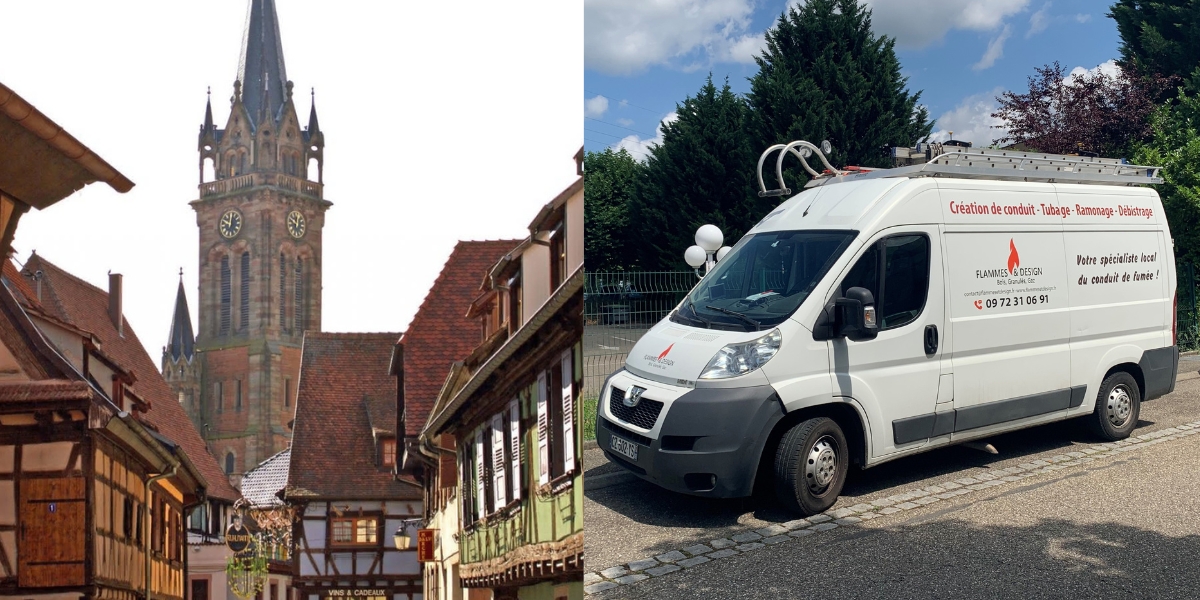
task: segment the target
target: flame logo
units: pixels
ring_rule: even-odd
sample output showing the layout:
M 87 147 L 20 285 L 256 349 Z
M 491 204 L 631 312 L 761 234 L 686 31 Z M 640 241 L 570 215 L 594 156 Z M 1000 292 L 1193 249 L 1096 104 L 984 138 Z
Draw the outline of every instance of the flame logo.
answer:
M 1007 264 L 1010 273 L 1014 273 L 1015 268 L 1020 265 L 1019 255 L 1012 239 L 1010 237 L 1010 252 Z
M 659 362 L 660 361 L 662 360 L 666 357 L 673 347 L 673 342 L 672 344 L 668 346 L 668 348 L 663 351 L 658 357 Z

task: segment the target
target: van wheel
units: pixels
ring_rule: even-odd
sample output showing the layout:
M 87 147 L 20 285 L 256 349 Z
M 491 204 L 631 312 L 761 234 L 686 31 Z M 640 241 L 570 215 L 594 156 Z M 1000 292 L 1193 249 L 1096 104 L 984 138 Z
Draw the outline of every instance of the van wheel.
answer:
M 1107 377 L 1100 387 L 1094 412 L 1088 419 L 1091 429 L 1100 437 L 1108 441 L 1115 441 L 1127 438 L 1133 431 L 1137 424 L 1140 412 L 1140 393 L 1136 380 L 1127 372 L 1116 372 Z
M 799 423 L 784 434 L 779 443 L 774 463 L 776 495 L 786 508 L 806 516 L 823 512 L 833 505 L 839 496 L 845 481 L 849 464 L 849 452 L 844 434 L 836 422 L 829 418 L 821 417 Z

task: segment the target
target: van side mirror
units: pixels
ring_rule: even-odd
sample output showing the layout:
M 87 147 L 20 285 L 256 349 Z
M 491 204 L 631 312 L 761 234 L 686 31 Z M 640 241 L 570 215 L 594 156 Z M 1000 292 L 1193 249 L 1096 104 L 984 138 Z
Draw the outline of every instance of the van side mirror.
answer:
M 852 287 L 845 292 L 845 296 L 835 300 L 835 317 L 834 332 L 837 337 L 844 337 L 853 341 L 858 341 L 874 339 L 878 333 L 878 322 L 873 295 L 869 290 L 859 287 Z

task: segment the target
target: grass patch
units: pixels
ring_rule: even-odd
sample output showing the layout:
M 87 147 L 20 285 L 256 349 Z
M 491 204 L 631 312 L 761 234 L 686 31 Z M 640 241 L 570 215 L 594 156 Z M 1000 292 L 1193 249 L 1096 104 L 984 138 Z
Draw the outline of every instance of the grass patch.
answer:
M 595 440 L 595 427 L 597 414 L 598 398 L 584 398 L 582 406 L 581 425 L 583 429 L 583 440 Z

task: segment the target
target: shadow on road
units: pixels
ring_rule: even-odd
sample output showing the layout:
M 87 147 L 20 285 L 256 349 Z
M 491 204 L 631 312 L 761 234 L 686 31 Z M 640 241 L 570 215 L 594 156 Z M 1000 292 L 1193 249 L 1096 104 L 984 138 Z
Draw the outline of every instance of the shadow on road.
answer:
M 808 540 L 801 551 L 794 542 L 766 548 L 689 571 L 687 576 L 674 575 L 612 590 L 599 596 L 606 598 L 729 598 L 734 597 L 791 598 L 816 596 L 830 598 L 1195 598 L 1200 586 L 1200 569 L 1194 568 L 1200 553 L 1200 535 L 1174 537 L 1123 523 L 1082 523 L 1060 519 L 1043 519 L 1027 526 L 1002 526 L 953 519 L 899 524 L 881 529 L 840 530 Z

